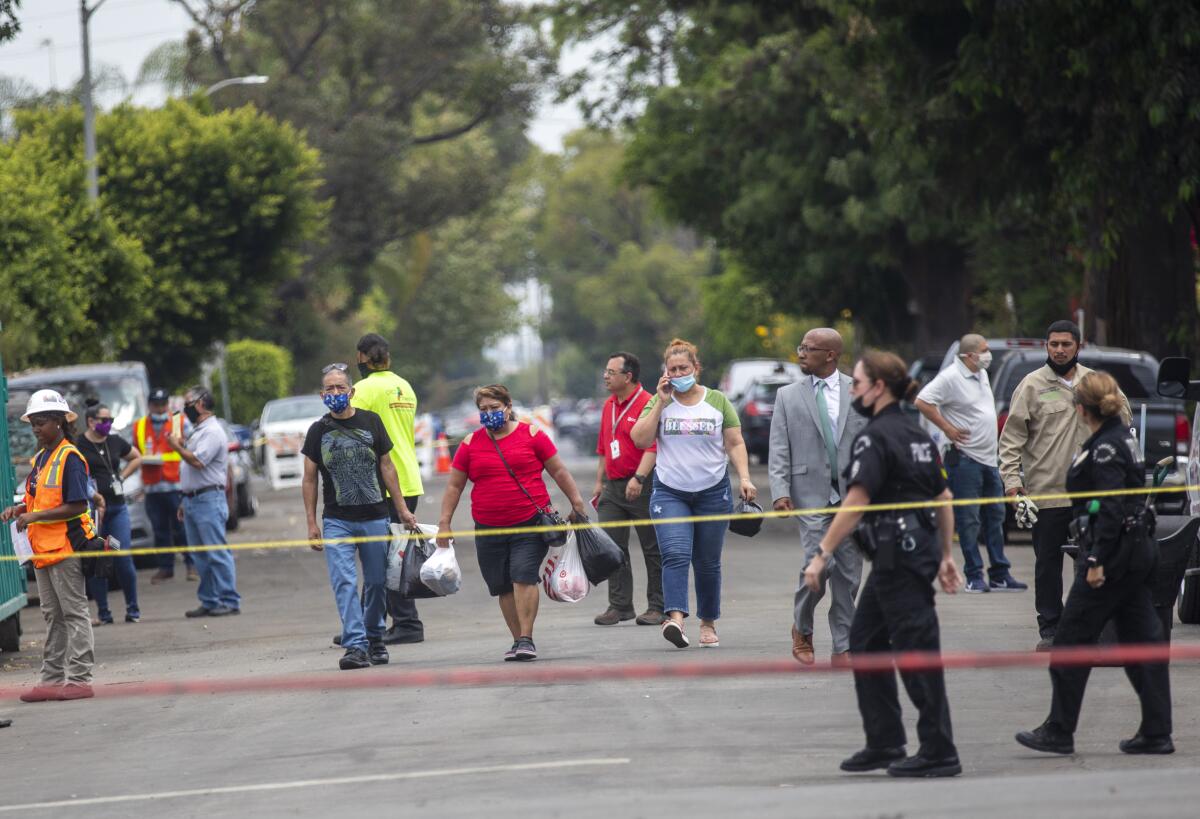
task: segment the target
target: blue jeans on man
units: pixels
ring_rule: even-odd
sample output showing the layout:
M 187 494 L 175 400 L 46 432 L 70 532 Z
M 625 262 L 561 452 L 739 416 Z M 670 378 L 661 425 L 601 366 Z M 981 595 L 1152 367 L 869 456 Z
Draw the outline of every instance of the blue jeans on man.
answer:
M 1002 582 L 1008 577 L 1011 564 L 1004 554 L 1004 538 L 1003 525 L 1006 506 L 1001 502 L 953 506 L 955 524 L 964 561 L 964 573 L 967 581 L 983 579 L 984 569 L 979 548 L 979 538 L 981 527 L 989 559 L 988 576 L 991 581 Z M 984 465 L 964 455 L 960 456 L 956 465 L 946 465 L 949 487 L 956 500 L 994 498 L 1003 498 L 1004 490 L 998 467 Z
M 656 523 L 655 527 L 661 556 L 664 612 L 678 611 L 687 616 L 689 612 L 689 566 L 693 569 L 696 589 L 697 613 L 702 620 L 716 620 L 720 617 L 721 556 L 728 520 L 678 523 Z M 677 490 L 660 482 L 656 475 L 650 498 L 651 519 L 730 514 L 732 509 L 731 485 L 727 475 L 710 488 L 694 492 Z
M 232 551 L 228 549 L 196 550 L 194 560 L 199 576 L 197 595 L 202 607 L 209 610 L 224 607 L 240 611 L 240 597 L 236 588 L 236 569 Z M 228 515 L 228 509 L 224 491 L 214 490 L 183 498 L 184 522 L 188 542 L 194 546 L 208 546 L 227 543 L 225 528 Z
M 367 652 L 370 644 L 382 641 L 385 627 L 387 554 L 390 537 L 389 520 L 349 521 L 325 517 L 323 521 L 323 536 L 326 540 L 341 538 L 375 538 L 368 541 L 341 543 L 325 543 L 324 550 L 330 581 L 343 629 L 341 644 L 347 650 L 355 648 Z M 363 583 L 360 597 L 355 559 L 356 553 L 362 565 Z
M 137 577 L 133 559 L 127 555 L 112 557 L 115 574 L 124 594 L 126 618 L 139 618 L 140 614 L 137 593 Z M 98 529 L 98 534 L 103 537 L 112 536 L 119 540 L 121 550 L 130 550 L 131 528 L 129 509 L 125 504 L 107 507 L 105 514 Z M 91 577 L 86 580 L 87 593 L 97 602 L 98 618 L 102 623 L 111 623 L 113 619 L 108 600 L 108 578 Z
M 150 521 L 154 536 L 155 549 L 180 548 L 186 547 L 187 541 L 184 524 L 178 519 L 178 511 L 182 498 L 180 491 L 168 492 L 145 492 L 145 510 Z M 158 554 L 158 565 L 164 574 L 174 574 L 175 552 L 163 552 Z M 184 556 L 185 566 L 194 566 L 193 556 L 185 551 Z

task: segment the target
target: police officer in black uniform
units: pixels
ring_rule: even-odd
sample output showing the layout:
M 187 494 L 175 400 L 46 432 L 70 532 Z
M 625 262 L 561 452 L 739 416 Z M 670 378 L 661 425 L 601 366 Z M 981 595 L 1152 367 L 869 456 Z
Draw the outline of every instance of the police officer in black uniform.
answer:
M 845 472 L 847 494 L 821 544 L 821 551 L 805 570 L 805 584 L 814 589 L 829 557 L 850 533 L 873 564 L 852 623 L 850 637 L 851 659 L 860 654 L 895 651 L 940 651 L 940 630 L 934 606 L 933 579 L 937 578 L 945 592 L 954 593 L 963 581 L 951 553 L 953 518 L 951 507 L 863 513 L 851 509 L 859 505 L 951 500 L 939 455 L 930 437 L 901 412 L 899 401 L 914 397 L 918 386 L 908 377 L 906 364 L 895 354 L 869 350 L 856 365 L 853 373 L 852 408 L 871 419 L 852 444 L 852 458 Z M 907 777 L 953 776 L 962 772 L 953 738 L 942 670 L 901 673 L 901 679 L 918 712 L 919 753 L 908 757 L 894 673 L 855 672 L 855 685 L 867 746 L 842 762 L 841 770 L 858 772 L 886 768 L 889 775 Z
M 1147 496 L 1115 496 L 1089 498 L 1085 495 L 1072 500 L 1073 528 L 1080 551 L 1075 579 L 1054 638 L 1053 648 L 1095 644 L 1108 620 L 1113 619 L 1120 644 L 1164 642 L 1163 625 L 1153 607 L 1150 583 L 1157 563 L 1157 549 L 1153 541 L 1153 516 Z M 1097 371 L 1084 375 L 1075 391 L 1076 410 L 1093 432 L 1069 467 L 1066 489 L 1074 493 L 1144 487 L 1145 475 L 1139 444 L 1120 422 L 1121 397 L 1117 383 L 1108 373 Z M 1174 752 L 1168 670 L 1166 663 L 1126 665 L 1126 673 L 1141 702 L 1142 722 L 1135 736 L 1118 744 L 1121 751 L 1132 754 L 1168 754 Z M 1052 658 L 1050 672 L 1053 689 L 1050 715 L 1040 727 L 1015 735 L 1020 744 L 1041 752 L 1070 754 L 1074 751 L 1073 737 L 1091 667 L 1084 666 L 1055 666 Z

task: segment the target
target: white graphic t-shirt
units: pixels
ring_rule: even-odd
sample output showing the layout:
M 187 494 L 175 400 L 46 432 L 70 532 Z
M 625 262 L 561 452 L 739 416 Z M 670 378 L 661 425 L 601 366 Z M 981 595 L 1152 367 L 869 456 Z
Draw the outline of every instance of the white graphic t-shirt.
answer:
M 691 407 L 672 400 L 661 412 L 657 437 L 657 459 L 655 468 L 657 479 L 669 487 L 686 492 L 693 492 L 711 488 L 726 475 L 728 459 L 723 440 L 724 428 L 740 427 L 740 421 L 732 405 L 725 395 L 716 390 L 705 388 L 702 400 Z M 657 394 L 644 407 L 642 415 L 647 415 L 660 399 Z

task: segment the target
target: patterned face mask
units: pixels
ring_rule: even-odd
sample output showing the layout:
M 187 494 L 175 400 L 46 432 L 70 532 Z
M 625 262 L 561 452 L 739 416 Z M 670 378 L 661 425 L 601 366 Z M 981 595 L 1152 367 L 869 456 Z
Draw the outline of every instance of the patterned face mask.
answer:
M 323 396 L 324 403 L 329 410 L 334 413 L 339 413 L 343 412 L 348 408 L 351 396 L 347 393 L 330 393 Z
M 504 410 L 499 410 L 485 411 L 481 410 L 479 413 L 480 422 L 482 426 L 491 431 L 498 431 L 503 428 L 506 422 Z

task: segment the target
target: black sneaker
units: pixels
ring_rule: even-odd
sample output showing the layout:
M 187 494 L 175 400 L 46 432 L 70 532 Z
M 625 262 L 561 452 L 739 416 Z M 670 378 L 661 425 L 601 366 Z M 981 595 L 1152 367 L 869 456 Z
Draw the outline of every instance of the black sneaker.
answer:
M 235 616 L 240 614 L 240 610 L 228 606 L 221 605 L 208 610 L 208 616 L 212 617 L 231 616 Z
M 423 631 L 398 631 L 394 625 L 384 633 L 383 642 L 389 645 L 421 643 L 424 640 Z
M 332 638 L 332 645 L 340 647 L 342 643 L 342 635 L 339 633 Z
M 384 665 L 389 663 L 389 654 L 385 645 L 379 641 L 371 641 L 369 647 L 368 658 L 371 665 Z
M 1074 753 L 1073 736 L 1069 734 L 1053 729 L 1044 723 L 1031 731 L 1023 731 L 1015 735 L 1016 742 L 1035 751 L 1067 755 Z
M 206 617 L 210 615 L 211 609 L 201 606 L 195 609 L 186 611 L 185 613 L 185 617 L 190 618 Z
M 893 763 L 904 759 L 906 755 L 903 747 L 879 749 L 864 748 L 843 761 L 840 766 L 841 770 L 849 772 L 863 772 L 886 768 Z
M 919 753 L 905 759 L 895 762 L 888 766 L 887 771 L 888 775 L 895 777 L 904 777 L 925 778 L 958 776 L 963 771 L 957 754 L 941 758 L 930 758 Z
M 513 661 L 517 659 L 516 654 L 519 644 L 519 640 L 513 642 L 512 646 L 506 651 L 503 657 L 504 661 Z
M 371 664 L 370 660 L 366 652 L 358 648 L 348 648 L 338 663 L 341 670 L 348 670 L 368 668 Z
M 1119 742 L 1119 749 L 1126 754 L 1169 754 L 1174 753 L 1175 749 L 1172 741 L 1169 735 L 1157 737 L 1146 737 L 1139 732 L 1130 739 Z
M 527 637 L 522 637 L 517 640 L 514 658 L 517 661 L 532 661 L 537 659 L 537 650 L 531 638 Z
M 140 613 L 127 613 L 125 616 L 125 623 L 136 623 L 140 622 Z

